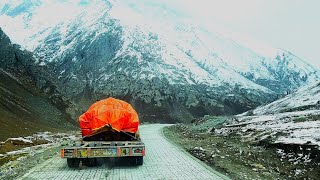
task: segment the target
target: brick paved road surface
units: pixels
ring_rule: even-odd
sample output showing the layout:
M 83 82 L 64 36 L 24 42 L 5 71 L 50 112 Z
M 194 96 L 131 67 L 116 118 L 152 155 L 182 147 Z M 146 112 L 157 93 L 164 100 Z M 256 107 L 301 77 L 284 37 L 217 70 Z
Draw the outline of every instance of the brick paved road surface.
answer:
M 167 140 L 162 133 L 162 128 L 168 125 L 158 124 L 142 125 L 140 129 L 141 136 L 146 146 L 146 155 L 144 158 L 144 164 L 141 166 L 134 167 L 124 162 L 120 162 L 116 160 L 112 159 L 98 167 L 89 167 L 81 166 L 77 169 L 71 169 L 67 167 L 66 159 L 61 159 L 58 155 L 33 168 L 20 179 L 98 179 L 129 179 L 198 179 L 202 180 L 209 179 L 227 179 L 226 177 L 213 170 L 209 167 L 194 158 L 179 148 L 167 141 Z

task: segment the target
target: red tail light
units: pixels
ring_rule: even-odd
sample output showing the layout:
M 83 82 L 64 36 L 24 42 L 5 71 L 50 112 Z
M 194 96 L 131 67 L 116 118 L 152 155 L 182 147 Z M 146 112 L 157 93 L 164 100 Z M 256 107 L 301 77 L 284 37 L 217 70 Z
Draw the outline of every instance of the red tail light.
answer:
M 77 149 L 75 147 L 73 156 L 76 157 L 77 157 Z
M 145 156 L 145 148 L 143 148 L 142 155 L 143 156 Z
M 61 149 L 60 154 L 61 158 L 64 158 L 64 149 Z

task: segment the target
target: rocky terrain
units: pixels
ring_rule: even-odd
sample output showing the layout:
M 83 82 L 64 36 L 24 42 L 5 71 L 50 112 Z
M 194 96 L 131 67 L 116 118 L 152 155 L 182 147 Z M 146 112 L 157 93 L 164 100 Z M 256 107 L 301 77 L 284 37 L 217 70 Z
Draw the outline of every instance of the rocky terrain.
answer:
M 320 111 L 319 107 L 320 93 L 320 85 L 318 81 L 313 84 L 303 87 L 288 95 L 274 102 L 235 116 L 223 117 L 218 117 L 206 116 L 203 118 L 193 120 L 191 124 L 180 124 L 167 129 L 167 136 L 171 139 L 180 144 L 196 157 L 214 167 L 219 169 L 234 178 L 249 179 L 311 179 L 318 179 L 320 175 L 319 165 L 320 159 Z
M 227 137 L 238 136 L 243 143 L 249 143 L 258 146 L 266 147 L 271 149 L 276 148 L 276 152 L 281 159 L 286 159 L 291 163 L 295 165 L 301 166 L 299 173 L 309 176 L 315 170 L 308 167 L 318 166 L 320 159 L 320 111 L 319 107 L 320 93 L 320 86 L 319 82 L 316 82 L 311 85 L 305 86 L 286 96 L 285 97 L 271 103 L 257 108 L 229 119 L 219 128 L 213 130 L 216 135 Z
M 293 149 L 300 146 L 311 150 L 315 150 L 315 152 L 319 153 L 320 139 L 320 110 L 319 106 L 320 98 L 320 83 L 317 82 L 311 85 L 303 87 L 293 93 L 286 96 L 285 97 L 266 105 L 236 116 L 227 123 L 224 128 L 217 130 L 217 133 L 225 134 L 237 132 L 242 135 L 244 139 L 264 144 L 276 144 L 280 146 L 285 143 L 288 146 L 294 146 Z
M 261 106 L 251 111 L 247 112 L 241 115 L 265 115 L 278 113 L 289 112 L 301 111 L 310 110 L 319 110 L 320 108 L 320 81 L 318 81 L 314 83 L 300 88 L 288 95 L 278 100 L 268 104 L 264 106 Z
M 293 91 L 297 87 L 311 83 L 319 76 L 319 71 L 288 51 L 273 48 L 269 51 L 264 53 L 244 46 L 240 43 L 216 32 L 208 29 L 205 25 L 192 21 L 180 7 L 173 7 L 165 1 L 157 3 L 145 0 L 133 3 L 129 1 L 62 1 L 56 4 L 51 1 L 34 0 L 13 2 L 5 1 L 0 2 L 0 24 L 14 41 L 33 53 L 35 57 L 34 64 L 41 67 L 45 73 L 43 77 L 50 77 L 53 86 L 66 97 L 76 103 L 80 108 L 85 109 L 93 102 L 99 99 L 112 96 L 128 101 L 139 111 L 142 121 L 150 121 L 185 122 L 194 117 L 200 117 L 206 114 L 235 114 L 243 112 L 276 99 L 282 94 Z M 67 14 L 56 14 L 61 9 Z M 50 12 L 55 15 L 49 15 L 45 12 Z
M 42 132 L 38 132 L 34 134 L 28 136 L 15 138 L 9 138 L 3 142 L 0 141 L 0 179 L 17 179 L 17 177 L 22 175 L 30 169 L 35 166 L 45 161 L 53 156 L 59 155 L 61 145 L 66 145 L 70 141 L 79 139 L 81 135 L 69 131 L 69 133 L 60 133 Z
M 319 167 L 319 149 L 315 149 L 315 147 L 311 142 L 308 147 L 301 144 L 284 146 L 280 144 L 263 143 L 255 136 L 256 130 L 252 129 L 245 132 L 241 129 L 231 129 L 222 125 L 234 118 L 230 117 L 219 117 L 205 116 L 204 118 L 196 119 L 190 124 L 179 124 L 165 129 L 164 133 L 167 137 L 187 150 L 191 154 L 202 161 L 233 179 L 318 179 L 320 170 Z M 225 132 L 228 131 L 228 134 L 220 134 L 221 131 Z M 260 133 L 264 130 L 260 129 Z

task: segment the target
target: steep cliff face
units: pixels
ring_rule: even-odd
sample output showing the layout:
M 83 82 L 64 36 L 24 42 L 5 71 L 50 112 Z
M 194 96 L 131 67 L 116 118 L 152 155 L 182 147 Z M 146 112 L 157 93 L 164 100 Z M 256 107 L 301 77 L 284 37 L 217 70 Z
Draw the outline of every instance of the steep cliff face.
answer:
M 25 48 L 33 52 L 37 60 L 33 63 L 41 67 L 44 77 L 50 77 L 50 81 L 57 89 L 84 109 L 98 99 L 113 96 L 129 101 L 138 111 L 143 120 L 154 121 L 185 121 L 195 116 L 202 116 L 206 114 L 236 114 L 273 100 L 279 95 L 293 90 L 300 86 L 313 82 L 320 75 L 319 71 L 287 51 L 274 49 L 272 54 L 262 55 L 234 41 L 208 29 L 204 26 L 188 20 L 184 13 L 175 10 L 163 1 L 156 3 L 147 0 L 139 2 L 124 1 L 118 2 L 97 0 L 85 2 L 61 1 L 53 6 L 51 1 L 41 1 L 23 2 L 15 4 L 9 3 L 3 3 L 6 8 L 1 10 L 3 25 L 13 37 L 21 35 L 15 39 Z M 59 13 L 49 17 L 45 16 L 44 11 L 59 12 L 60 7 L 70 13 L 63 16 Z M 15 24 L 9 22 L 21 22 L 22 26 Z
M 52 91 L 52 87 L 47 86 L 48 81 L 40 87 L 37 81 L 46 81 L 40 76 L 36 78 L 34 75 L 40 72 L 34 64 L 34 59 L 30 52 L 20 50 L 18 45 L 11 44 L 10 40 L 0 28 L 0 124 L 0 140 L 4 140 L 9 137 L 12 137 L 31 134 L 40 131 L 56 131 L 55 128 L 62 130 L 75 127 L 76 122 L 71 115 L 74 110 L 71 111 L 72 104 L 67 101 L 57 92 Z M 45 90 L 51 90 L 51 92 L 47 91 Z

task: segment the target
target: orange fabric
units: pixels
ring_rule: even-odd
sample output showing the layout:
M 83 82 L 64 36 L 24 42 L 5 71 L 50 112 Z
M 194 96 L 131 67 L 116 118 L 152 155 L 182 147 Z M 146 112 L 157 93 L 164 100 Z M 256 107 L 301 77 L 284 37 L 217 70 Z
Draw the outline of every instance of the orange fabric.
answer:
M 112 128 L 118 131 L 121 131 L 133 133 L 137 132 L 139 123 L 138 113 L 133 109 L 131 105 L 124 101 L 120 100 L 111 97 L 106 99 L 98 101 L 91 106 L 88 111 L 83 114 L 79 117 L 79 124 L 82 131 L 82 135 L 85 136 L 90 135 L 94 131 L 106 125 L 111 125 Z

